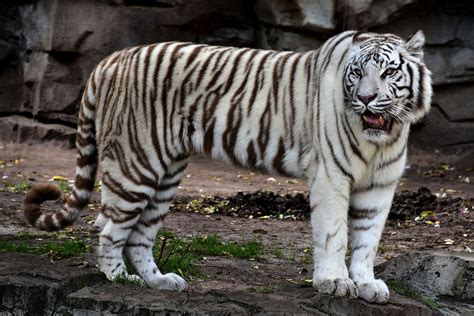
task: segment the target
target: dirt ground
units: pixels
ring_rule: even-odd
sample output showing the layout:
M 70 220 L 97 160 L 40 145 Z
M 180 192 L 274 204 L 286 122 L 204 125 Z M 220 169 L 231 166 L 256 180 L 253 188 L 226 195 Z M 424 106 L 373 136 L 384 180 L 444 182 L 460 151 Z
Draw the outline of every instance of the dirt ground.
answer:
M 299 180 L 256 173 L 226 165 L 203 157 L 193 157 L 178 192 L 173 212 L 166 218 L 164 229 L 181 236 L 216 234 L 224 240 L 241 242 L 256 239 L 264 245 L 264 257 L 255 260 L 215 257 L 203 258 L 198 264 L 208 277 L 191 281 L 191 289 L 198 291 L 208 289 L 253 289 L 257 291 L 282 284 L 306 284 L 311 277 L 311 237 L 309 223 L 306 216 L 301 219 L 285 219 L 247 214 L 243 218 L 231 213 L 225 216 L 218 213 L 207 214 L 185 207 L 190 200 L 217 196 L 221 198 L 232 197 L 238 192 L 254 192 L 261 189 L 284 195 L 306 194 L 305 184 Z M 410 250 L 440 249 L 459 252 L 470 252 L 474 247 L 474 163 L 465 157 L 451 156 L 412 150 L 407 170 L 398 187 L 398 208 L 410 208 L 412 204 L 420 204 L 417 213 L 410 212 L 401 217 L 396 216 L 389 220 L 384 231 L 377 258 L 377 264 Z M 36 145 L 0 144 L 0 238 L 7 238 L 23 232 L 35 232 L 24 222 L 21 206 L 24 193 L 15 191 L 15 184 L 27 182 L 31 184 L 47 181 L 56 175 L 72 180 L 75 168 L 75 151 L 49 145 Z M 90 232 L 96 210 L 90 208 L 72 230 Z M 425 209 L 422 201 L 417 201 L 419 187 L 427 187 L 435 195 L 433 204 L 425 204 L 431 209 Z M 93 202 L 98 203 L 99 193 L 94 193 Z M 443 199 L 441 204 L 438 199 Z

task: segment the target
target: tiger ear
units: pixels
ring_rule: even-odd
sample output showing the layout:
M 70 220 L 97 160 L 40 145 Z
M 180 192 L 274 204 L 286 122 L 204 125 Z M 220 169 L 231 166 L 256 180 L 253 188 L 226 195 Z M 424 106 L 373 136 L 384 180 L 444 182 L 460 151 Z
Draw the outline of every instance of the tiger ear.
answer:
M 353 35 L 352 44 L 356 46 L 358 46 L 360 45 L 371 37 L 371 34 L 367 32 L 359 31 Z
M 407 50 L 411 55 L 420 59 L 423 59 L 424 54 L 423 53 L 423 47 L 425 43 L 425 36 L 423 32 L 424 31 L 419 30 L 411 36 L 406 43 L 406 48 Z

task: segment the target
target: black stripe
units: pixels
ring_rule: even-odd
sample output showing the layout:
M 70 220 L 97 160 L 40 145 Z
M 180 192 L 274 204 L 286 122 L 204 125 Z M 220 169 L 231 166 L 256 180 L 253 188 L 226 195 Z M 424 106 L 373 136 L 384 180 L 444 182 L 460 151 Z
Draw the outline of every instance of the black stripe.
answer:
M 344 168 L 336 156 L 332 145 L 328 137 L 326 126 L 325 127 L 324 132 L 327 145 L 328 144 L 331 154 L 332 158 L 336 165 L 346 177 L 348 177 L 351 181 L 352 183 L 354 180 L 354 178 L 352 174 Z

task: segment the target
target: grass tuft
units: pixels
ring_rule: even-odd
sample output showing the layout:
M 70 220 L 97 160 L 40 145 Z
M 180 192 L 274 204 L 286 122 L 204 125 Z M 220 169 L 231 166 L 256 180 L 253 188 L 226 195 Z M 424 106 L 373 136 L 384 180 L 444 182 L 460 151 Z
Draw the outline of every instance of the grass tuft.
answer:
M 146 286 L 145 282 L 141 279 L 138 277 L 132 277 L 129 275 L 123 274 L 119 274 L 113 281 L 116 283 L 123 285 L 131 285 Z

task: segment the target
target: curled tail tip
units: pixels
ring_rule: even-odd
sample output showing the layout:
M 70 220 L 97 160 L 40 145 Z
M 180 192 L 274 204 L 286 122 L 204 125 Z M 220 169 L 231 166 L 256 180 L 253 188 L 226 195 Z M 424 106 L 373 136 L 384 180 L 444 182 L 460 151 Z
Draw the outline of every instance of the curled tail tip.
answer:
M 56 185 L 49 183 L 45 183 L 43 184 L 38 184 L 31 187 L 26 194 L 24 202 L 27 203 L 32 203 L 39 204 L 47 200 L 56 200 L 60 198 L 62 194 L 58 187 Z
M 48 183 L 44 184 L 37 184 L 30 188 L 26 194 L 23 205 L 23 209 L 25 217 L 28 223 L 40 229 L 49 231 L 56 230 L 62 228 L 57 224 L 57 220 L 54 220 L 53 217 L 58 217 L 57 213 L 43 216 L 44 217 L 41 221 L 37 221 L 42 215 L 40 208 L 40 204 L 48 200 L 55 200 L 59 199 L 62 195 L 62 193 L 56 185 Z

